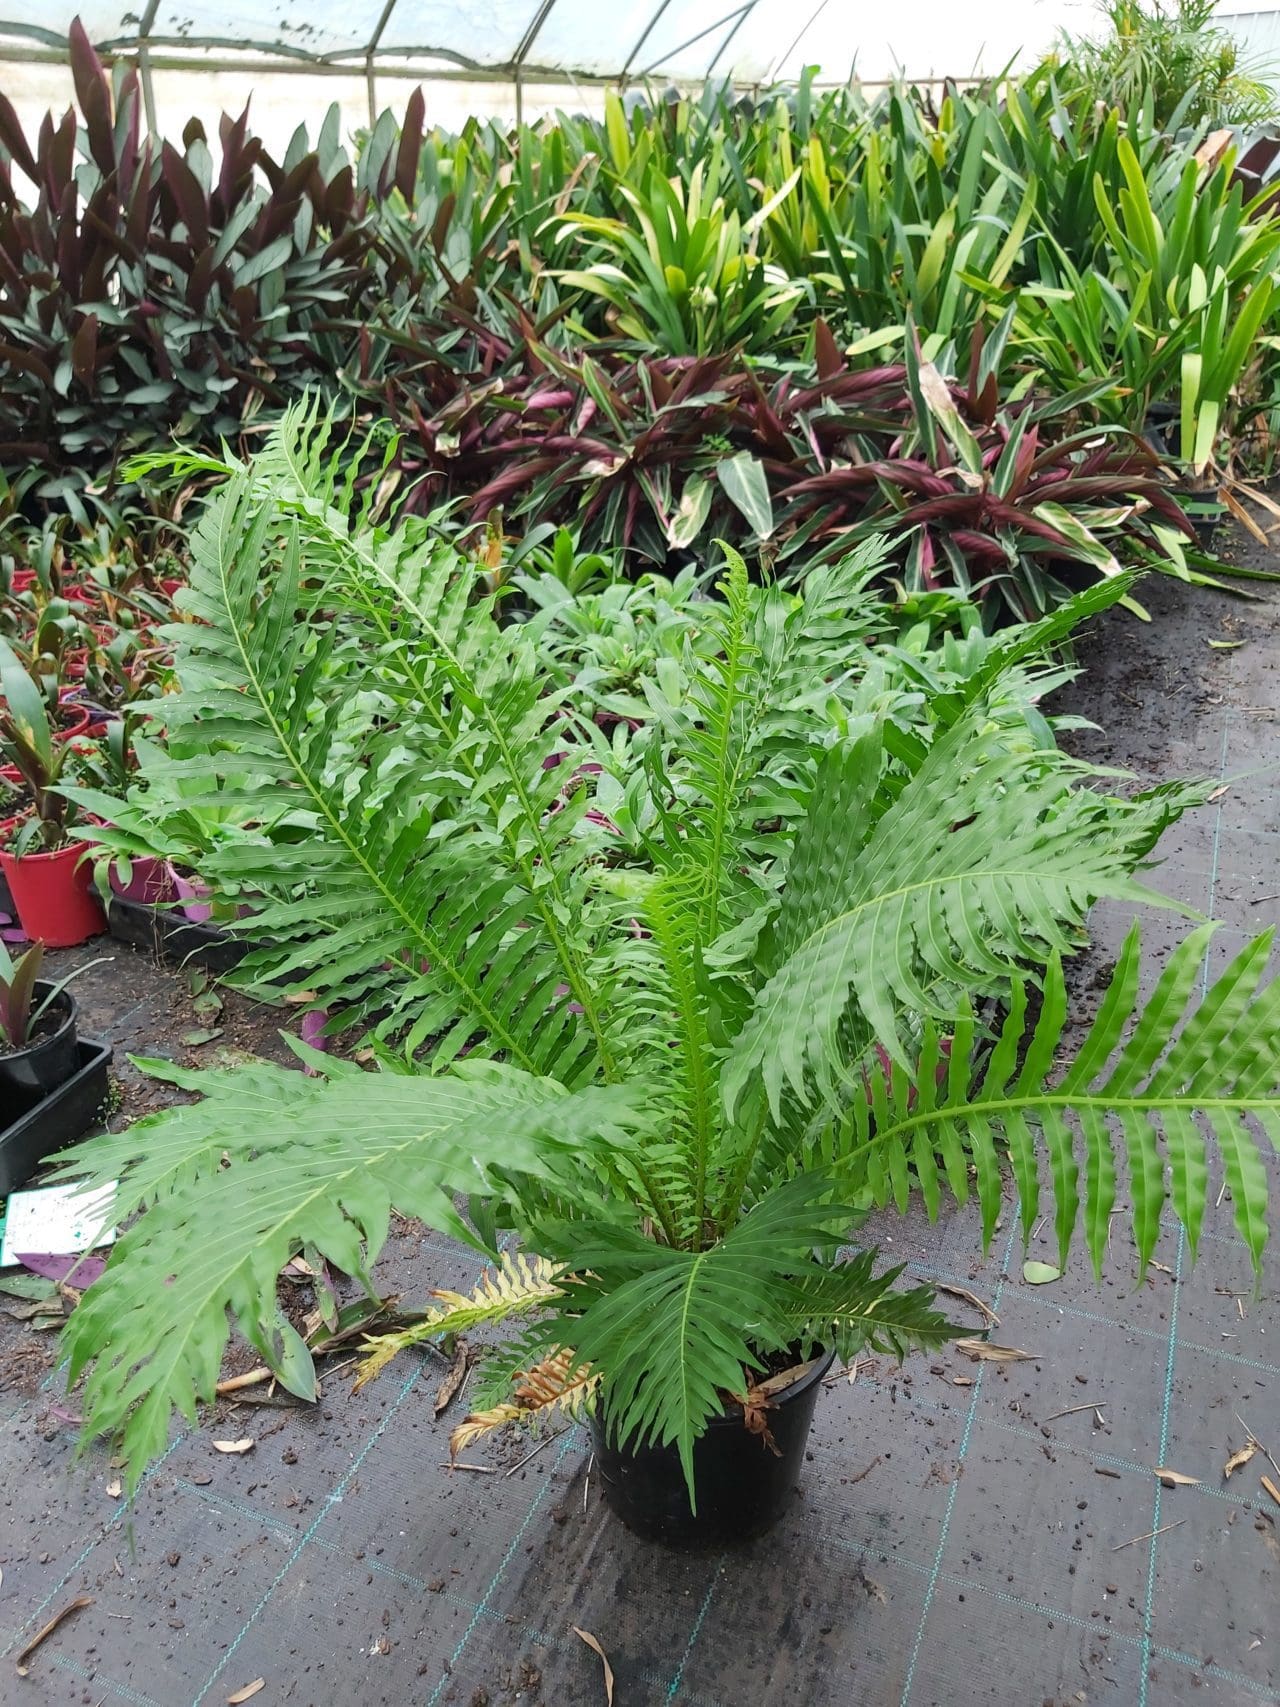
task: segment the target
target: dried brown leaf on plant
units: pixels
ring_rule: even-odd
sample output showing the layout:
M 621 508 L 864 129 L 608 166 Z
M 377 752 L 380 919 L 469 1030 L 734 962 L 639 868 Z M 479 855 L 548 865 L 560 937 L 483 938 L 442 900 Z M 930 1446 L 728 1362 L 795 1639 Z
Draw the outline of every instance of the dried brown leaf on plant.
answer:
M 514 1403 L 504 1403 L 484 1412 L 469 1414 L 450 1434 L 450 1452 L 453 1457 L 486 1434 L 509 1423 L 534 1421 L 557 1409 L 569 1417 L 577 1417 L 599 1383 L 600 1375 L 584 1365 L 574 1366 L 574 1354 L 567 1348 L 515 1376 Z
M 603 1647 L 597 1638 L 590 1632 L 575 1626 L 571 1626 L 572 1631 L 599 1657 L 602 1663 L 606 1698 L 606 1707 L 612 1707 L 614 1696 L 614 1688 L 615 1682 L 613 1670 Z

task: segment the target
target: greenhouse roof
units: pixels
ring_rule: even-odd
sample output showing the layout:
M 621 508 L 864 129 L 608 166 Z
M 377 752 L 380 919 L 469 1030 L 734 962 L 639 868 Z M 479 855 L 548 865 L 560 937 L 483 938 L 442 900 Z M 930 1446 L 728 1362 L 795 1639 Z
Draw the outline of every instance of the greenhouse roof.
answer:
M 128 9 L 127 0 L 0 0 L 0 58 L 65 58 L 68 27 L 77 14 L 100 51 L 116 55 L 140 54 L 154 63 L 224 65 L 257 58 L 277 68 L 351 70 L 376 64 L 379 73 L 538 81 L 663 80 L 697 83 L 713 76 L 748 84 L 794 79 L 805 65 L 820 65 L 822 81 L 841 82 L 870 65 L 872 77 L 902 65 L 914 75 L 998 70 L 1024 49 L 1039 50 L 1073 6 L 1070 0 L 987 0 L 975 29 L 974 8 L 925 0 L 886 15 L 846 0 L 646 0 L 339 0 L 144 0 L 141 10 Z

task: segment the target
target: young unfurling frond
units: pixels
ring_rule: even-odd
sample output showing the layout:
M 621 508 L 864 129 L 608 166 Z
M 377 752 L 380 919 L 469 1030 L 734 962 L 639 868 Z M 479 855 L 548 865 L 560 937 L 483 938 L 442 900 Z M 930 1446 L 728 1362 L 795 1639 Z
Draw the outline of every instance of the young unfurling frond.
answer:
M 563 1294 L 555 1279 L 560 1269 L 537 1256 L 504 1253 L 497 1270 L 486 1270 L 470 1295 L 434 1288 L 430 1295 L 442 1303 L 408 1329 L 365 1337 L 365 1349 L 353 1388 L 357 1390 L 378 1375 L 401 1351 L 448 1334 L 460 1333 L 482 1324 L 498 1321 L 517 1313 L 543 1308 Z

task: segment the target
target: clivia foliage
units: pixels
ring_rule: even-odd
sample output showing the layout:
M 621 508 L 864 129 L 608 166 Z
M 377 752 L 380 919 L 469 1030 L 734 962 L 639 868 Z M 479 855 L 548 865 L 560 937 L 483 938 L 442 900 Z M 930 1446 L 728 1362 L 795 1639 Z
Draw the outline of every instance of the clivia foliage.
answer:
M 366 1277 L 395 1209 L 461 1238 L 496 1266 L 500 1232 L 515 1231 L 526 1259 L 499 1269 L 474 1300 L 446 1299 L 422 1332 L 511 1317 L 518 1412 L 591 1402 L 620 1442 L 672 1442 L 690 1473 L 693 1440 L 769 1356 L 799 1344 L 906 1351 L 952 1333 L 924 1287 L 902 1292 L 869 1252 L 840 1260 L 856 1209 L 977 1194 L 988 1239 L 1001 1206 L 1001 1150 L 1009 1152 L 1026 1231 L 1048 1186 L 1063 1260 L 1078 1220 L 1096 1266 L 1104 1260 L 1125 1158 L 1139 1262 L 1149 1259 L 1167 1196 L 1194 1247 L 1206 1198 L 1210 1131 L 1230 1185 L 1237 1226 L 1256 1263 L 1266 1238 L 1266 1181 L 1254 1128 L 1280 1136 L 1280 984 L 1261 984 L 1270 935 L 1246 945 L 1201 1000 L 1195 993 L 1210 926 L 1192 931 L 1143 1000 L 1136 928 L 1084 1039 L 1067 1049 L 1063 965 L 1097 896 L 1159 903 L 1138 876 L 1165 822 L 1204 791 L 1174 788 L 1119 801 L 1094 790 L 1089 768 L 1038 742 L 1008 691 L 1077 620 L 1112 603 L 1128 583 L 1114 577 L 1035 627 L 990 644 L 984 662 L 917 733 L 876 715 L 779 718 L 789 681 L 812 678 L 826 617 L 778 588 L 752 589 L 741 559 L 727 551 L 715 650 L 688 656 L 686 677 L 631 763 L 610 769 L 594 723 L 579 733 L 601 770 L 562 759 L 576 729 L 572 694 L 548 679 L 520 623 L 498 623 L 481 574 L 428 526 L 390 534 L 359 504 L 311 423 L 295 414 L 253 462 L 229 465 L 193 539 L 191 694 L 165 705 L 165 723 L 202 749 L 190 768 L 259 819 L 296 808 L 313 821 L 307 846 L 248 843 L 237 868 L 263 895 L 255 926 L 321 1001 L 341 986 L 358 991 L 381 1038 L 378 1070 L 304 1051 L 316 1078 L 262 1064 L 207 1074 L 150 1062 L 150 1069 L 202 1098 L 82 1146 L 74 1167 L 120 1181 L 119 1216 L 143 1209 L 65 1329 L 88 1432 L 122 1432 L 131 1481 L 165 1444 L 171 1414 L 212 1395 L 232 1318 L 291 1391 L 315 1394 L 309 1355 L 275 1301 L 279 1268 L 305 1245 L 345 1272 Z M 360 728 L 344 720 L 354 660 L 379 714 Z M 994 1026 L 976 1017 L 991 994 L 1006 1004 Z M 869 548 L 846 573 L 864 579 L 875 561 Z

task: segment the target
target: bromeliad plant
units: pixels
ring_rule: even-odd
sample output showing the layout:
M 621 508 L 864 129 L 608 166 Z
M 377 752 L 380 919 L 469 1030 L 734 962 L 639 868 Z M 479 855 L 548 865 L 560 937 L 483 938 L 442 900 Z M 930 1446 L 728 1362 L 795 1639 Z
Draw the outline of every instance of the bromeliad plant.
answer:
M 920 730 L 799 700 L 799 684 L 838 678 L 848 642 L 837 588 L 820 611 L 775 588 L 752 591 L 742 560 L 730 552 L 715 654 L 688 656 L 685 690 L 661 704 L 641 764 L 616 780 L 625 836 L 592 819 L 593 773 L 561 758 L 576 726 L 572 696 L 549 679 L 521 625 L 496 623 L 478 571 L 429 528 L 391 536 L 370 522 L 306 421 L 294 415 L 255 461 L 230 466 L 193 539 L 192 611 L 165 720 L 183 741 L 207 731 L 195 772 L 260 816 L 305 801 L 315 829 L 305 849 L 258 848 L 256 936 L 277 941 L 260 970 L 362 1009 L 382 1056 L 380 1072 L 314 1054 L 315 1079 L 264 1064 L 205 1075 L 151 1062 L 150 1068 L 203 1098 L 80 1148 L 76 1167 L 120 1182 L 119 1216 L 144 1208 L 65 1330 L 89 1433 L 122 1432 L 132 1480 L 165 1443 L 171 1415 L 212 1394 L 232 1317 L 291 1391 L 315 1394 L 310 1356 L 275 1302 L 278 1269 L 303 1245 L 367 1281 L 394 1208 L 460 1238 L 495 1263 L 501 1229 L 515 1230 L 526 1252 L 471 1302 L 448 1301 L 421 1333 L 524 1318 L 510 1355 L 524 1416 L 589 1399 L 620 1443 L 672 1442 L 689 1475 L 694 1441 L 765 1360 L 816 1345 L 907 1352 L 951 1333 L 925 1289 L 897 1290 L 897 1271 L 839 1257 L 857 1207 L 977 1192 L 988 1240 L 1001 1206 L 1001 1150 L 1008 1148 L 1027 1229 L 1047 1170 L 1063 1257 L 1082 1208 L 1090 1254 L 1101 1265 L 1117 1195 L 1116 1154 L 1127 1158 L 1139 1261 L 1150 1257 L 1167 1191 L 1194 1247 L 1206 1199 L 1208 1119 L 1254 1260 L 1265 1242 L 1266 1185 L 1250 1122 L 1279 1135 L 1280 985 L 1258 988 L 1270 938 L 1247 946 L 1198 1005 L 1192 999 L 1209 927 L 1191 934 L 1142 1002 L 1136 930 L 1084 1043 L 1063 1052 L 1068 1007 L 1062 969 L 1096 896 L 1155 901 L 1136 875 L 1164 824 L 1197 790 L 1113 800 L 1091 787 L 1088 768 L 1041 744 L 1008 690 L 1077 619 L 1110 604 L 1127 583 L 1100 585 L 1033 629 L 995 642 Z M 339 731 L 351 641 L 384 710 L 357 738 Z M 992 993 L 1008 1004 L 993 1030 L 976 1013 Z M 417 1334 L 372 1349 L 376 1368 Z M 502 1407 L 468 1424 L 474 1432 L 512 1416 Z M 608 753 L 592 727 L 582 753 Z

